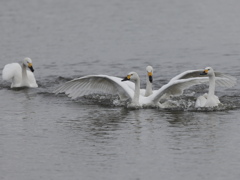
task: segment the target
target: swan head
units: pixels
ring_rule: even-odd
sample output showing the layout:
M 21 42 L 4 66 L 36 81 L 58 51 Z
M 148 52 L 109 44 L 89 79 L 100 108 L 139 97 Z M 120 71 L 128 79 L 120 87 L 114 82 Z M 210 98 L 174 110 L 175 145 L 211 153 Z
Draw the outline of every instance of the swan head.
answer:
M 152 83 L 153 79 L 152 74 L 153 76 L 153 70 L 152 66 L 147 66 L 146 69 L 148 77 L 150 82 Z
M 23 64 L 24 65 L 29 68 L 33 73 L 34 71 L 32 64 L 32 60 L 28 57 L 26 57 L 25 59 L 24 57 Z
M 209 67 L 206 67 L 202 73 L 199 74 L 202 75 L 206 75 L 210 76 L 214 75 L 214 71 L 213 68 Z
M 139 80 L 139 77 L 137 73 L 135 72 L 132 72 L 128 73 L 128 75 L 123 79 L 121 80 L 124 81 L 135 81 Z

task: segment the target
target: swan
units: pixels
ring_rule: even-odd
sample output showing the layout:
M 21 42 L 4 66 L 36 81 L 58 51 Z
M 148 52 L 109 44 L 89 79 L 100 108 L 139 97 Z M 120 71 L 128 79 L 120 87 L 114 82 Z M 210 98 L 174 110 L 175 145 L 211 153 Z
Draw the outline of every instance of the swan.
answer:
M 215 94 L 215 85 L 216 79 L 215 74 L 213 68 L 209 67 L 206 67 L 202 73 L 199 74 L 202 75 L 207 75 L 209 78 L 209 91 L 203 95 L 198 97 L 195 104 L 195 107 L 214 107 L 219 105 L 220 103 L 219 99 Z
M 183 90 L 197 84 L 208 83 L 208 77 L 201 77 L 185 78 L 179 75 L 174 81 L 174 79 L 170 80 L 167 84 L 162 86 L 160 89 L 152 91 L 152 94 L 146 97 L 140 93 L 140 78 L 136 72 L 131 72 L 123 79 L 117 77 L 105 75 L 89 75 L 79 78 L 77 78 L 67 82 L 59 87 L 54 91 L 55 94 L 62 93 L 66 94 L 73 99 L 86 95 L 96 93 L 102 93 L 115 95 L 119 95 L 121 101 L 126 101 L 128 98 L 131 102 L 126 106 L 130 108 L 133 107 L 157 107 L 164 108 L 164 105 L 159 102 L 162 97 L 173 95 L 181 95 L 183 92 Z M 224 77 L 218 77 L 218 81 L 223 85 L 228 84 L 234 84 L 231 79 Z M 134 83 L 134 89 L 131 84 L 128 83 L 129 81 Z M 189 74 L 190 71 L 182 73 Z
M 11 88 L 20 87 L 38 87 L 33 73 L 34 71 L 32 64 L 32 60 L 30 58 L 26 57 L 21 63 L 12 63 L 5 65 L 3 70 L 2 73 L 2 79 L 6 81 L 12 81 Z M 29 68 L 30 70 L 26 69 Z
M 215 94 L 215 85 L 228 88 L 232 87 L 236 84 L 237 80 L 235 77 L 219 72 L 214 71 L 213 68 L 209 67 L 204 68 L 204 72 L 202 69 L 194 70 L 188 70 L 176 76 L 170 80 L 170 82 L 173 81 L 181 79 L 193 78 L 198 77 L 205 76 L 206 79 L 207 77 L 209 84 L 209 92 L 197 98 L 196 102 L 195 103 L 195 107 L 211 107 L 218 106 L 220 103 L 219 99 Z
M 201 78 L 202 80 L 204 79 L 207 81 L 203 84 L 209 83 L 209 74 L 203 73 L 203 69 L 199 69 L 195 70 L 188 70 L 183 72 L 178 75 L 177 75 L 171 79 L 170 79 L 169 83 L 183 79 Z M 215 78 L 215 83 L 216 85 L 221 87 L 230 88 L 234 86 L 236 84 L 237 80 L 236 78 L 230 75 L 222 73 L 223 72 L 216 72 L 216 71 L 214 72 Z M 167 92 L 166 93 L 164 96 L 164 98 L 167 98 L 172 94 Z M 205 68 L 208 69 L 212 69 L 212 71 L 214 70 L 210 67 Z M 204 96 L 208 95 L 206 94 L 202 95 Z

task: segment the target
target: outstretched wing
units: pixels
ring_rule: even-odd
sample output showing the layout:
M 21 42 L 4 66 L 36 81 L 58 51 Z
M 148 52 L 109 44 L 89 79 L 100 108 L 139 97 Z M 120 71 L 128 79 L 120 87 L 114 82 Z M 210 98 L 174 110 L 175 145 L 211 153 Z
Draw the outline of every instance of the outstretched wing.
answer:
M 127 83 L 121 81 L 121 79 L 116 77 L 104 75 L 88 75 L 90 76 L 86 76 L 69 81 L 55 90 L 54 93 L 58 94 L 59 93 L 64 93 L 66 94 L 73 99 L 86 95 L 91 94 L 98 93 L 111 94 L 115 95 L 117 94 L 119 95 L 121 100 L 123 100 L 129 98 L 133 98 L 134 92 L 128 85 Z
M 221 87 L 225 87 L 229 88 L 235 86 L 237 82 L 237 79 L 235 77 L 225 74 L 219 72 L 215 72 L 216 80 L 215 78 L 216 85 L 220 86 Z
M 185 71 L 174 77 L 169 81 L 173 81 L 181 79 L 185 79 L 198 77 L 203 76 L 199 74 L 204 71 L 201 69 L 197 69 L 199 70 L 189 70 Z M 207 77 L 206 75 L 205 77 Z
M 179 79 L 180 80 L 171 81 L 167 84 L 161 87 L 159 90 L 155 91 L 154 92 L 151 96 L 153 102 L 157 103 L 163 96 L 164 94 L 164 97 L 167 97 L 171 95 L 181 95 L 185 89 L 189 88 L 194 85 L 206 83 L 210 82 L 208 77 L 197 77 L 197 78 Z
M 219 72 L 213 72 L 215 73 L 216 81 L 216 85 L 223 87 L 233 87 L 236 83 L 237 79 L 235 77 Z M 197 70 L 188 70 L 176 76 L 169 81 L 172 82 L 176 80 L 192 78 L 201 77 L 209 77 L 206 75 L 200 75 L 201 72 L 203 72 L 202 68 Z

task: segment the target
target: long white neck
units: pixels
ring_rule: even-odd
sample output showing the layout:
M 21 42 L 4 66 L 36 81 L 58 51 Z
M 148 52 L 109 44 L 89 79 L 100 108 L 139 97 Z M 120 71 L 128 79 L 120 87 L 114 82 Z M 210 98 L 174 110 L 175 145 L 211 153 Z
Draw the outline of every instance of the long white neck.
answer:
M 132 103 L 137 104 L 139 104 L 140 88 L 140 79 L 139 78 L 133 83 L 135 83 L 135 87 L 134 96 L 132 102 Z
M 215 93 L 215 75 L 214 74 L 210 76 L 209 77 L 209 90 L 208 95 L 213 96 Z
M 149 80 L 149 78 L 147 75 L 147 82 L 146 87 L 145 96 L 147 97 L 153 93 L 152 90 L 152 84 Z
M 22 85 L 25 85 L 23 86 L 28 85 L 28 79 L 27 72 L 27 68 L 23 63 L 22 66 Z
M 22 65 L 22 72 L 23 78 L 24 76 L 27 77 L 27 73 L 26 66 L 24 65 Z

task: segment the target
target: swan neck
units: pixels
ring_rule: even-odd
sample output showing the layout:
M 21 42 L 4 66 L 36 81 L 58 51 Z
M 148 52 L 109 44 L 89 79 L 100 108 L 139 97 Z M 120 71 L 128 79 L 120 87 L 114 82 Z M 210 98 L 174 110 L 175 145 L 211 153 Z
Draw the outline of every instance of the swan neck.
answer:
M 23 78 L 27 78 L 27 69 L 25 65 L 23 63 L 22 66 L 22 76 Z
M 215 94 L 215 75 L 211 75 L 213 76 L 209 76 L 209 93 L 207 93 L 211 96 Z
M 148 79 L 148 75 L 147 77 L 147 82 L 145 96 L 147 97 L 152 94 L 153 94 L 152 89 L 152 84 Z
M 137 79 L 135 82 L 135 90 L 133 99 L 133 103 L 138 104 L 139 104 L 140 89 L 140 79 Z

